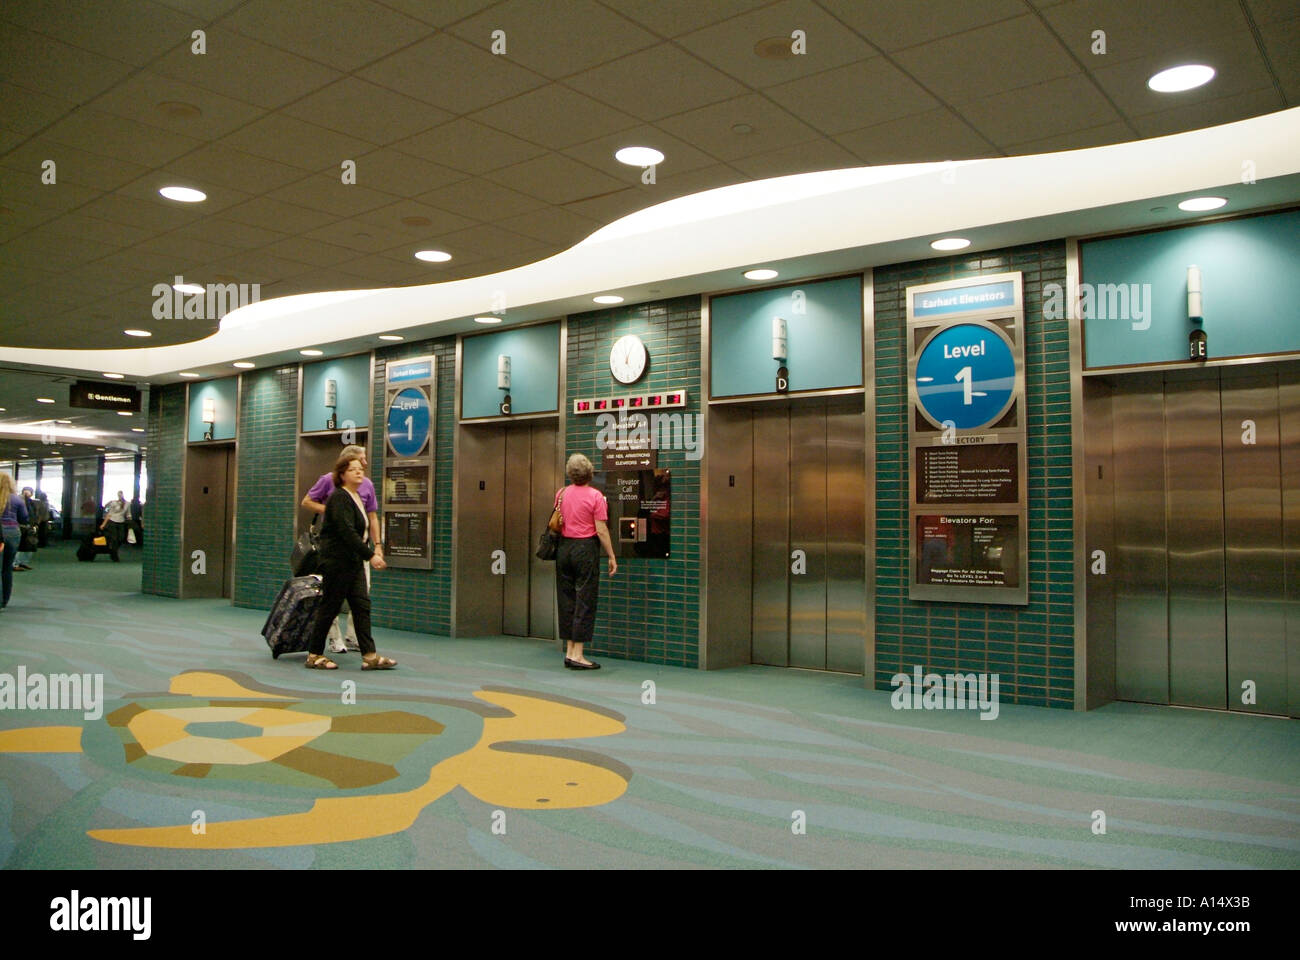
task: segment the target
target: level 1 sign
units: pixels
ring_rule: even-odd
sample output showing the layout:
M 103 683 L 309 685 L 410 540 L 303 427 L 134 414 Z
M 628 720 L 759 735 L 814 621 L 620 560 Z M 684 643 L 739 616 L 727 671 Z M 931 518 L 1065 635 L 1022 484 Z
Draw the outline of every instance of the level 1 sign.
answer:
M 1015 388 L 1015 361 L 1011 345 L 997 328 L 990 324 L 976 323 L 960 323 L 942 329 L 927 342 L 916 363 L 915 388 L 921 411 L 939 428 L 950 422 L 958 430 L 974 429 L 986 426 L 998 420 L 1010 406 Z
M 389 406 L 386 429 L 386 434 L 390 448 L 398 457 L 415 457 L 423 450 L 429 438 L 430 428 L 430 401 L 425 387 L 406 387 L 392 395 Z

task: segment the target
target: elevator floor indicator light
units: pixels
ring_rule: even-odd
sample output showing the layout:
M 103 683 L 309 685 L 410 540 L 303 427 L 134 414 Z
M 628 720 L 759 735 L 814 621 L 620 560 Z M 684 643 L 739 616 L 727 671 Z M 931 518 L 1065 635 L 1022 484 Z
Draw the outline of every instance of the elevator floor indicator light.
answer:
M 936 425 L 950 420 L 957 429 L 973 429 L 989 425 L 1005 413 L 1015 389 L 1015 362 L 1011 346 L 999 331 L 983 324 L 964 323 L 946 327 L 928 341 L 917 360 L 915 376 L 915 390 L 921 408 Z

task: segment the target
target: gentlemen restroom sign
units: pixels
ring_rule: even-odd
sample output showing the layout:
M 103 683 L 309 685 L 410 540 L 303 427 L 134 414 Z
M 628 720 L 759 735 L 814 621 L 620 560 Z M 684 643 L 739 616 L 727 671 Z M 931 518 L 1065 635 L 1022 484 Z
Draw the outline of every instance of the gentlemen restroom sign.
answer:
M 1028 603 L 1025 436 L 1022 281 L 1019 272 L 907 288 L 909 409 L 910 599 L 1021 604 Z
M 140 412 L 141 408 L 141 393 L 138 388 L 125 385 L 100 383 L 87 381 L 76 381 L 70 388 L 70 406 L 76 408 Z

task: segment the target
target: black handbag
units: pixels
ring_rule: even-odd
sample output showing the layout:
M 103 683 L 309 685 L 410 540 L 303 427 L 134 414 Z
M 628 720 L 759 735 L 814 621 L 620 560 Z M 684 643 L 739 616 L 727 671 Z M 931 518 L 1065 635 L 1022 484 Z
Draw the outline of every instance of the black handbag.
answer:
M 291 555 L 291 569 L 294 577 L 301 577 L 309 575 L 315 572 L 319 561 L 319 544 L 320 530 L 316 519 L 311 526 L 301 534 Z
M 562 505 L 563 491 L 561 491 L 548 523 L 539 538 L 536 556 L 543 561 L 554 561 L 556 556 L 561 536 L 559 532 L 563 526 L 563 519 L 560 509 Z
M 35 552 L 38 548 L 38 531 L 36 525 L 25 525 L 21 527 L 21 538 L 18 551 L 26 553 Z

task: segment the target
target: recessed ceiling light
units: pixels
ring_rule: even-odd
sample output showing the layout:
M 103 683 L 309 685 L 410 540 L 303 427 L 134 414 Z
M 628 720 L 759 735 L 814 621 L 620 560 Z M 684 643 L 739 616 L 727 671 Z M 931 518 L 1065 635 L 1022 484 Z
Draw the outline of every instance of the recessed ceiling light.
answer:
M 661 163 L 664 159 L 664 154 L 659 150 L 648 147 L 624 147 L 615 152 L 615 157 L 619 162 L 636 167 L 648 167 Z
M 428 217 L 415 215 L 405 216 L 401 218 L 401 223 L 406 226 L 415 227 L 427 227 L 432 225 L 432 221 Z
M 1214 78 L 1215 70 L 1208 65 L 1194 64 L 1192 65 L 1182 65 L 1161 71 L 1149 78 L 1147 87 L 1157 92 L 1180 92 L 1200 87 Z
M 606 304 L 615 304 L 623 302 L 624 298 L 620 296 L 612 295 L 601 295 L 593 298 L 595 303 Z
M 144 428 L 131 428 L 132 432 L 137 432 L 142 433 L 146 432 Z
M 60 419 L 55 421 L 56 423 L 61 424 L 71 424 L 73 421 L 66 419 Z
M 744 277 L 751 280 L 767 280 L 772 279 L 778 276 L 778 272 L 772 269 L 763 268 L 750 270 L 744 273 Z
M 444 251 L 432 250 L 421 250 L 414 254 L 415 258 L 425 262 L 445 262 L 451 260 L 452 256 Z
M 121 416 L 129 417 L 133 416 L 133 412 L 129 411 L 117 411 L 117 415 Z
M 323 356 L 323 350 L 308 348 L 299 350 L 301 355 L 308 356 Z
M 159 193 L 166 198 L 180 202 L 191 203 L 201 202 L 207 199 L 207 195 L 201 191 L 191 188 L 176 186 L 169 186 L 160 189 Z
M 157 104 L 156 109 L 167 117 L 179 119 L 189 119 L 201 116 L 200 108 L 190 103 L 177 101 L 165 101 Z
M 55 400 L 50 398 L 37 398 L 37 402 L 40 403 L 51 404 L 55 403 Z
M 944 238 L 931 242 L 931 247 L 936 250 L 941 251 L 946 251 L 963 249 L 969 246 L 971 242 L 968 239 L 951 237 L 949 238 Z
M 775 36 L 758 41 L 755 45 L 754 50 L 755 54 L 761 58 L 772 60 L 783 60 L 792 59 L 797 55 L 790 36 Z
M 125 375 L 118 373 L 112 373 L 106 372 L 101 375 L 108 379 L 123 379 Z
M 179 284 L 172 284 L 172 288 L 177 291 L 186 294 L 202 294 L 206 292 L 206 288 L 198 284 L 188 283 L 183 283 Z
M 200 377 L 200 374 L 186 371 L 187 372 L 180 372 L 178 376 L 185 378 L 196 378 Z
M 502 322 L 502 317 L 486 315 L 484 316 L 478 316 L 474 318 L 474 322 L 482 324 L 496 324 Z
M 404 339 L 402 335 L 388 334 L 384 335 L 379 335 L 379 340 L 390 341 L 400 341 Z
M 106 450 L 106 448 L 104 447 L 97 447 L 96 450 L 101 452 Z
M 750 124 L 741 122 L 732 125 L 731 132 L 740 135 L 747 135 L 754 132 L 754 127 Z
M 151 331 L 140 329 L 127 329 L 123 331 L 126 335 L 134 337 L 148 337 L 152 336 Z
M 234 367 L 242 369 L 250 369 L 255 367 L 254 362 L 242 361 L 232 363 Z
M 1209 196 L 1205 196 L 1184 200 L 1178 204 L 1179 209 L 1191 212 L 1207 211 L 1219 208 L 1227 204 L 1226 198 Z

